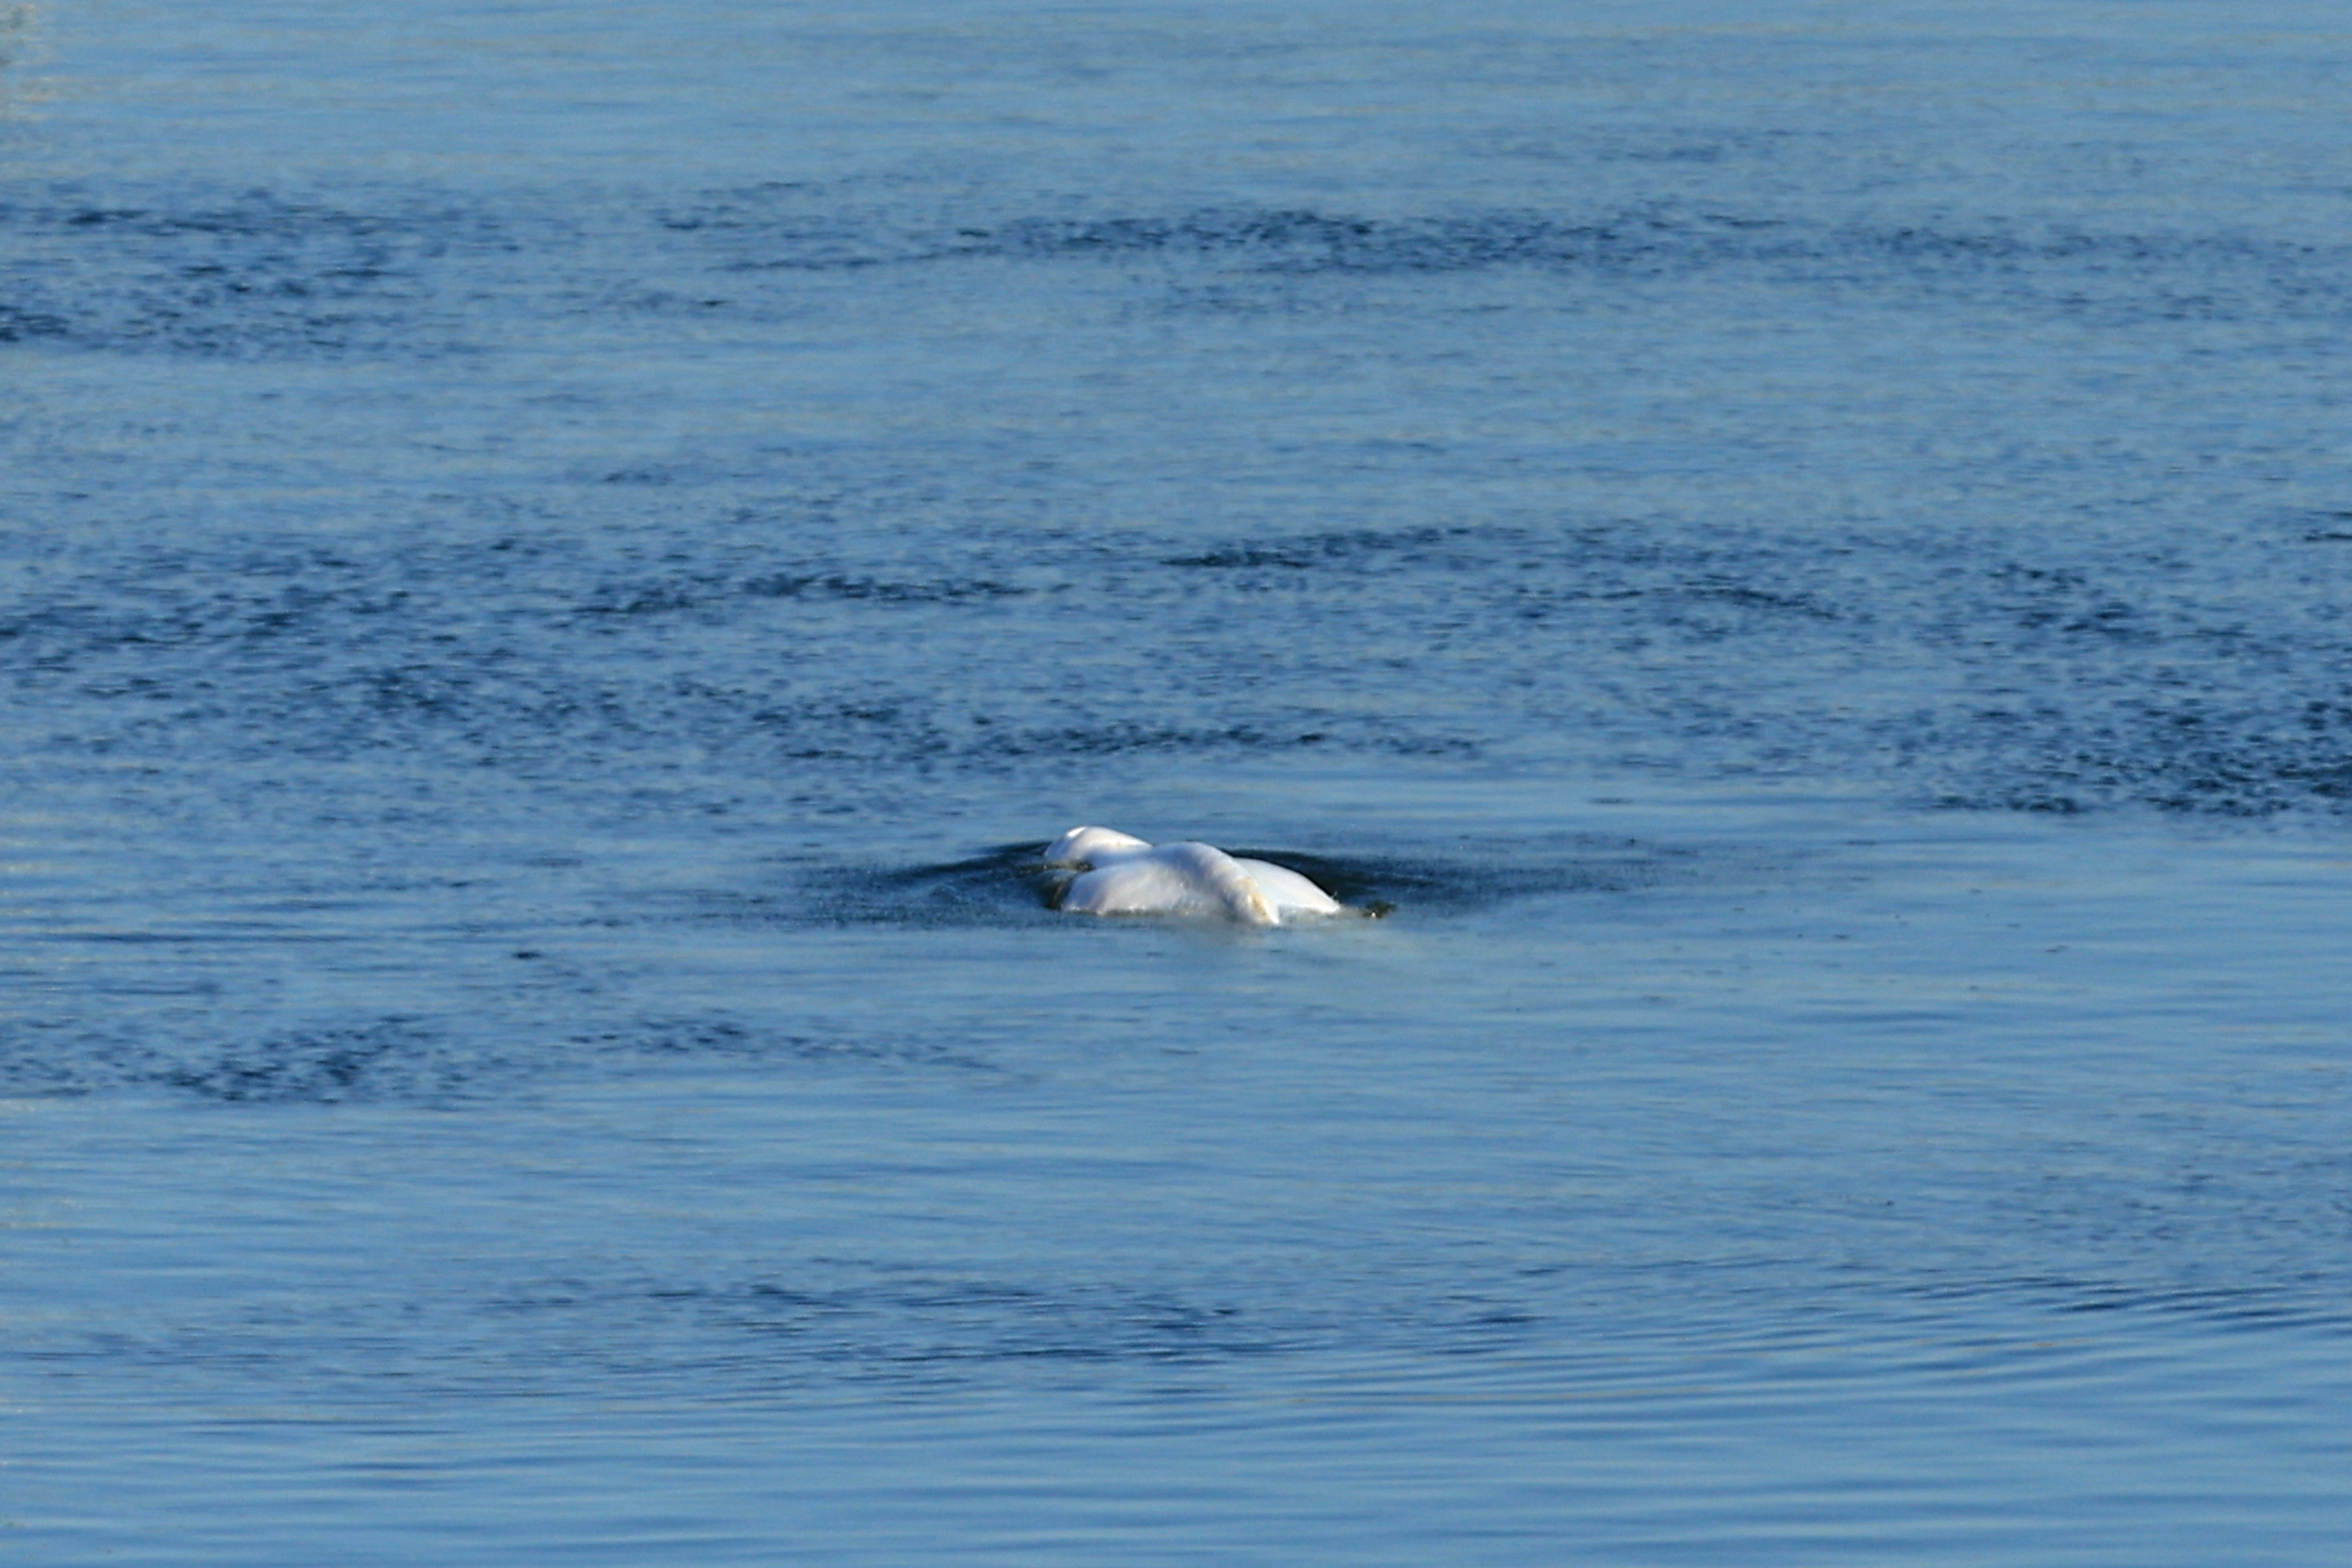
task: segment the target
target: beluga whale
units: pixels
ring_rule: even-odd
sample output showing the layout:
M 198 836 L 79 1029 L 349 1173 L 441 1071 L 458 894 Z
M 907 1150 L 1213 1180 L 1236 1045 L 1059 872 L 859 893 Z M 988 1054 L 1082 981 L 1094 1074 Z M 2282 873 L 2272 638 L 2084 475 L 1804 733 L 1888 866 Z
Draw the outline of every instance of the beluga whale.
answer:
M 1223 918 L 1255 926 L 1276 926 L 1294 915 L 1339 915 L 1345 907 L 1305 876 L 1265 861 L 1235 857 L 1205 843 L 1187 841 L 1158 846 L 1105 826 L 1080 826 L 1062 834 L 1045 852 L 1047 866 L 1075 869 L 1076 874 L 1061 889 L 1057 909 L 1097 915 L 1157 914 Z

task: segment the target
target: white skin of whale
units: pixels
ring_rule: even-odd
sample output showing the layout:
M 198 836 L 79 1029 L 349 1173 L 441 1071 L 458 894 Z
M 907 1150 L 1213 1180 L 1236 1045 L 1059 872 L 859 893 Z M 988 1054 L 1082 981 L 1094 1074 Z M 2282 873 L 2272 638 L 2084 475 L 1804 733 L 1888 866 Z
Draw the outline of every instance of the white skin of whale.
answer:
M 1156 847 L 1134 837 L 1106 828 L 1081 826 L 1062 835 L 1046 852 L 1047 863 L 1086 868 L 1065 889 L 1061 909 L 1096 914 L 1150 913 L 1223 916 L 1251 925 L 1278 925 L 1286 914 L 1338 914 L 1343 907 L 1305 876 L 1265 861 L 1235 858 L 1204 843 L 1186 842 Z

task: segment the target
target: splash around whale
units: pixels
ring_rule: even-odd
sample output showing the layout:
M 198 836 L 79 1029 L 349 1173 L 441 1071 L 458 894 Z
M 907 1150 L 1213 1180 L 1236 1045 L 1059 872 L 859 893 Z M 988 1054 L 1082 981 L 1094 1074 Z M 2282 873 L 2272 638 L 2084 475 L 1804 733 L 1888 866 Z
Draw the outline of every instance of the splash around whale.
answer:
M 1250 925 L 1273 926 L 1300 915 L 1336 915 L 1350 911 L 1301 873 L 1261 860 L 1235 857 L 1205 843 L 1188 841 L 1159 846 L 1113 829 L 1082 825 L 1065 833 L 1045 850 L 1045 864 L 1077 872 L 1061 889 L 1056 907 L 1063 910 L 1102 915 L 1152 914 L 1224 918 Z

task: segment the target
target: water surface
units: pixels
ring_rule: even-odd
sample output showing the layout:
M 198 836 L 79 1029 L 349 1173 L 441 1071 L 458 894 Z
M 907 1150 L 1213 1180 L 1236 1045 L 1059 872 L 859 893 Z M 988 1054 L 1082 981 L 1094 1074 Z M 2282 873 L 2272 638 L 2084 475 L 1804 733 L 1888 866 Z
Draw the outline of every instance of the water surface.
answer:
M 643 1562 L 2323 1563 L 2347 1549 L 2350 840 L 2352 482 L 2343 439 L 2352 228 L 2341 100 L 2352 36 L 2321 5 L 1729 6 L 615 7 L 39 6 L 0 23 L 0 1317 L 10 1429 L 0 1530 L 40 1563 Z M 1081 820 L 1289 859 L 1391 915 L 1260 932 L 1057 917 L 1021 870 L 1033 847 Z

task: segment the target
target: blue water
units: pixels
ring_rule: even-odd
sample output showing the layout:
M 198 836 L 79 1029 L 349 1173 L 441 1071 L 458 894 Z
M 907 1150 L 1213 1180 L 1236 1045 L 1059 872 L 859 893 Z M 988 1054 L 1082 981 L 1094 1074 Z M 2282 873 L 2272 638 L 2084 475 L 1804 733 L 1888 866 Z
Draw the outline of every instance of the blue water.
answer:
M 2352 26 L 2324 5 L 1158 6 L 320 5 L 0 7 L 0 1556 L 45 1564 L 400 1563 L 2336 1564 L 2352 1550 Z M 1022 868 L 1076 822 L 1265 853 L 1391 914 L 1265 931 L 1057 915 Z

